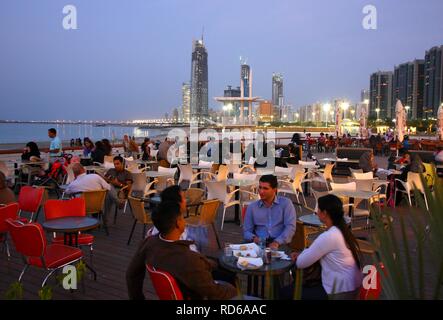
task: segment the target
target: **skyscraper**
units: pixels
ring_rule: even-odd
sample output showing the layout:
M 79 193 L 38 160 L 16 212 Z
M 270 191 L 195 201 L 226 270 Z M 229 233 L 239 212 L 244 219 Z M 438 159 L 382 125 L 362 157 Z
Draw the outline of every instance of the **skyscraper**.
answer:
M 183 122 L 189 123 L 190 119 L 190 115 L 191 95 L 191 85 L 188 83 L 183 83 L 182 88 L 182 106 L 183 118 Z
M 283 77 L 282 75 L 278 73 L 274 73 L 272 77 L 272 102 L 275 108 L 276 112 L 274 116 L 275 120 L 279 121 L 281 116 L 281 108 L 282 108 L 284 104 L 283 85 Z
M 423 118 L 423 101 L 424 79 L 424 60 L 415 60 L 412 62 L 405 63 L 395 67 L 393 79 L 393 86 L 392 105 L 394 107 L 398 98 L 406 108 L 407 106 L 408 118 L 413 119 Z
M 191 72 L 191 91 L 190 112 L 191 120 L 199 121 L 199 122 L 208 117 L 208 56 L 203 40 L 195 40 L 193 46 Z
M 365 100 L 369 100 L 369 98 L 370 94 L 368 89 L 362 89 L 361 92 L 361 100 L 359 101 L 364 102 Z
M 241 82 L 240 87 L 241 93 L 241 97 L 245 97 L 248 98 L 252 96 L 252 81 L 251 76 L 252 78 L 251 70 L 250 66 L 242 62 L 241 67 Z M 240 107 L 240 119 L 245 119 L 248 117 L 249 113 L 249 108 L 253 106 L 249 104 L 251 103 L 249 102 L 241 102 Z
M 425 118 L 432 117 L 436 117 L 439 106 L 443 103 L 443 46 L 438 47 L 434 47 L 427 51 L 425 57 L 425 62 L 424 99 L 424 108 Z
M 377 119 L 385 119 L 393 117 L 396 114 L 393 112 L 392 99 L 392 92 L 393 72 L 382 72 L 378 71 L 380 72 L 373 73 L 370 78 L 370 90 L 369 107 L 369 111 L 368 115 Z

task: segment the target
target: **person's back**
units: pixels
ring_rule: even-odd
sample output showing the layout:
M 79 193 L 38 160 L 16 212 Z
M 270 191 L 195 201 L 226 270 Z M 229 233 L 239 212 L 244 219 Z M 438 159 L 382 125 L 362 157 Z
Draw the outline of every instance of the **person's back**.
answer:
M 309 248 L 304 251 L 297 259 L 297 268 L 306 268 L 310 266 L 312 261 L 319 258 L 322 269 L 322 284 L 325 290 L 328 294 L 346 292 L 350 292 L 361 286 L 361 273 L 353 256 L 351 251 L 347 246 L 344 238 L 341 232 L 337 227 L 334 226 L 319 235 Z
M 80 174 L 75 180 L 70 183 L 66 189 L 66 193 L 70 194 L 88 191 L 106 190 L 110 190 L 111 186 L 100 176 L 96 174 Z
M 204 256 L 197 252 L 190 250 L 189 246 L 194 242 L 181 240 L 172 242 L 162 240 L 160 234 L 146 238 L 141 245 L 128 269 L 129 278 L 136 277 L 141 275 L 141 270 L 134 272 L 137 264 L 140 268 L 147 264 L 154 266 L 157 269 L 170 273 L 178 283 L 183 294 L 192 299 L 229 299 L 236 295 L 235 287 L 224 285 L 219 285 L 215 283 L 211 273 L 211 264 Z M 128 280 L 128 285 L 129 295 L 131 299 L 137 298 L 136 292 Z

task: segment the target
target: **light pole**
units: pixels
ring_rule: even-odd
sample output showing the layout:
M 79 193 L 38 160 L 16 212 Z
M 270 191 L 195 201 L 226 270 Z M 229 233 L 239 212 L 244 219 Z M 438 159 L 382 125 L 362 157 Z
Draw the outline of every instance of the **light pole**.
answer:
M 326 129 L 328 126 L 328 120 L 329 112 L 331 108 L 331 104 L 327 103 L 326 102 L 323 106 L 323 110 L 325 111 L 326 117 Z
M 380 108 L 376 108 L 375 110 L 377 114 L 377 123 L 380 119 L 379 118 Z
M 299 112 L 295 113 L 295 117 L 298 119 L 296 120 L 298 123 L 299 117 L 299 113 L 297 113 Z M 301 126 L 301 123 L 300 124 Z
M 410 106 L 406 105 L 408 106 L 405 106 L 406 114 L 406 121 L 408 119 L 409 115 Z
M 344 102 L 342 103 L 341 104 L 341 108 L 344 112 L 344 117 L 342 118 L 346 119 L 346 111 L 349 107 L 349 103 L 348 102 Z
M 352 120 L 356 119 L 354 118 L 355 110 L 353 109 L 350 110 L 351 114 L 351 120 Z
M 314 112 L 312 112 L 312 122 L 315 123 L 316 126 L 316 122 L 315 117 L 316 113 Z

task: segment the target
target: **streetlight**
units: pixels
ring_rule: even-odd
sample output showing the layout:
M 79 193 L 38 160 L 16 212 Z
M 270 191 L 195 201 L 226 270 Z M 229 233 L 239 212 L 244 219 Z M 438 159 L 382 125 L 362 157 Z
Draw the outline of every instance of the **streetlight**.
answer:
M 295 117 L 298 119 L 295 121 L 298 121 L 299 117 L 299 113 L 297 113 L 299 112 L 295 113 Z M 300 122 L 300 124 L 301 124 L 301 123 Z
M 354 118 L 355 110 L 353 109 L 351 109 L 350 113 L 351 111 L 351 120 L 355 119 Z
M 406 105 L 408 106 L 405 106 L 406 114 L 406 120 L 408 118 L 409 114 L 410 106 Z
M 377 114 L 377 121 L 381 120 L 379 118 L 379 116 L 380 108 L 376 108 L 375 110 Z
M 346 119 L 346 111 L 349 107 L 349 103 L 347 102 L 342 102 L 341 105 L 341 107 L 344 112 L 344 119 Z
M 312 112 L 312 122 L 316 122 L 315 119 L 315 117 L 316 113 L 314 112 Z
M 327 103 L 323 105 L 323 110 L 325 111 L 326 117 L 326 127 L 328 127 L 328 115 L 329 111 L 331 108 L 331 104 Z

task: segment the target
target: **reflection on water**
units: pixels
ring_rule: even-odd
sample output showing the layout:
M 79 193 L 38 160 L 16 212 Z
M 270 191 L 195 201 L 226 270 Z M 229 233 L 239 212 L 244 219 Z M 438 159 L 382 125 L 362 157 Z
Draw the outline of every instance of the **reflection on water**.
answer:
M 142 129 L 134 127 L 112 126 L 103 126 L 97 127 L 90 124 L 59 124 L 55 125 L 49 124 L 22 124 L 0 123 L 0 143 L 25 143 L 29 141 L 48 141 L 47 130 L 52 127 L 57 129 L 59 137 L 63 140 L 68 140 L 87 137 L 91 138 L 93 141 L 105 138 L 113 141 L 122 139 L 125 134 L 139 138 L 148 137 L 153 137 L 164 133 L 162 129 Z

